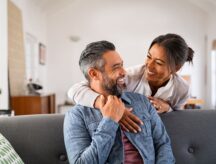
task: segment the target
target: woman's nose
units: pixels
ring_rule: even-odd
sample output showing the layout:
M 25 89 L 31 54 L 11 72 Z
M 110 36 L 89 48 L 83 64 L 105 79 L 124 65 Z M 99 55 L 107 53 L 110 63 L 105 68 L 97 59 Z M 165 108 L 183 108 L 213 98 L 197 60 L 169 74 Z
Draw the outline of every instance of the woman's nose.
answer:
M 146 66 L 149 68 L 153 68 L 154 66 L 154 61 L 147 61 Z

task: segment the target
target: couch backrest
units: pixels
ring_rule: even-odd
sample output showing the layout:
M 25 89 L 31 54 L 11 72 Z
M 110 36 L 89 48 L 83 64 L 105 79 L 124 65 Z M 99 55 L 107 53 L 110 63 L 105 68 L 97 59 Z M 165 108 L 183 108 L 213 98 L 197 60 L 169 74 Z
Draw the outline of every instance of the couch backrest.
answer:
M 26 164 L 68 164 L 64 143 L 63 136 L 63 125 L 64 115 L 56 114 L 46 114 L 42 115 L 28 115 L 24 116 L 6 117 L 0 117 L 0 131 L 10 142 L 16 151 L 22 159 Z
M 28 164 L 64 164 L 68 163 L 63 139 L 63 125 L 64 115 L 53 114 L 45 115 L 36 115 L 20 116 L 4 118 L 0 118 L 0 131 L 11 143 L 24 162 Z M 216 110 L 187 110 L 183 111 L 177 111 L 160 115 L 166 127 L 172 142 L 173 151 L 176 159 L 177 164 L 216 164 Z
M 162 114 L 161 117 L 165 125 L 172 142 L 172 146 L 174 154 L 177 164 L 216 164 L 216 110 L 196 110 L 192 110 L 178 111 Z

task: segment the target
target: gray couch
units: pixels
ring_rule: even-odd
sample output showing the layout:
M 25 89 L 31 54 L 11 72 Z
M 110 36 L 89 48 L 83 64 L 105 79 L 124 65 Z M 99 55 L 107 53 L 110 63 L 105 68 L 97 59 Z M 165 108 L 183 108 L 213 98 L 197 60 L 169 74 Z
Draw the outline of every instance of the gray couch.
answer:
M 20 116 L 4 118 L 0 118 L 0 131 L 11 143 L 24 162 L 28 164 L 64 164 L 68 163 L 63 138 L 63 123 L 64 115 L 52 114 L 48 115 L 42 115 Z M 216 110 L 187 110 L 185 111 L 179 111 L 160 115 L 163 121 L 171 138 L 173 149 L 177 164 L 216 164 Z

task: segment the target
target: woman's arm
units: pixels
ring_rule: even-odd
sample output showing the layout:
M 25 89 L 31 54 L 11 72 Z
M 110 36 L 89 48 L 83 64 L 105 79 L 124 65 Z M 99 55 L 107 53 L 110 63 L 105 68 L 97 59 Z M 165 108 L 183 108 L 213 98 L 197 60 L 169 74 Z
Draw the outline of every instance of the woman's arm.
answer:
M 68 96 L 75 104 L 79 104 L 81 105 L 90 107 L 95 108 L 95 107 L 99 109 L 100 100 L 99 95 L 99 94 L 95 92 L 89 87 L 89 83 L 87 81 L 83 81 L 81 82 L 76 84 L 71 87 L 68 92 Z M 126 82 L 126 87 L 127 85 L 126 91 L 130 91 L 133 92 L 140 81 L 142 77 L 144 70 L 143 71 L 144 67 L 143 65 L 139 65 L 137 66 L 131 67 L 127 69 Z M 132 132 L 136 132 L 140 131 L 140 129 L 139 125 L 144 123 L 128 109 L 126 109 L 124 114 L 121 120 L 120 119 L 120 124 L 124 130 Z
M 144 72 L 145 66 L 143 65 L 135 65 L 137 66 L 133 66 L 126 69 L 127 74 L 126 79 L 126 91 L 130 92 L 134 92 L 137 86 L 140 82 L 142 79 Z M 138 92 L 140 93 L 144 92 L 142 91 Z
M 185 90 L 185 93 L 180 96 L 182 97 L 180 97 L 178 102 L 173 106 L 171 107 L 170 111 L 180 110 L 184 109 L 183 108 L 190 96 L 190 92 L 189 88 L 186 92 Z
M 96 99 L 99 95 L 99 94 L 93 91 L 89 86 L 89 85 L 88 81 L 84 81 L 77 83 L 70 88 L 67 94 L 68 94 L 68 97 L 72 100 L 74 104 L 79 104 L 85 106 L 91 107 L 94 108 L 94 104 Z
M 175 87 L 173 96 L 173 100 L 171 104 L 170 103 L 171 107 L 170 111 L 181 110 L 182 110 L 184 105 L 185 105 L 187 101 L 190 96 L 191 93 L 189 84 L 181 77 L 178 74 L 176 77 L 175 83 Z
M 93 91 L 89 86 L 89 85 L 88 81 L 84 81 L 77 83 L 70 88 L 68 92 L 68 97 L 74 102 L 72 103 L 79 104 L 85 106 L 91 107 L 95 107 L 96 100 L 99 95 L 99 94 Z M 127 69 L 126 81 L 126 87 L 125 91 L 129 91 L 133 92 L 135 88 L 140 81 L 142 77 L 143 73 L 144 69 L 143 71 L 144 66 L 142 65 L 137 65 L 139 66 L 134 66 Z

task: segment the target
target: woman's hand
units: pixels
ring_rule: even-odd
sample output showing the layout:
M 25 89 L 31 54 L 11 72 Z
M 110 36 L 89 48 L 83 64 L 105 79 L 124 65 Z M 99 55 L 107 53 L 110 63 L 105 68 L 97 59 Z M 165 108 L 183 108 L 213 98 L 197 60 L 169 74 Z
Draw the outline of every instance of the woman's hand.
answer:
M 132 113 L 131 114 L 132 108 L 128 109 L 129 108 L 125 108 L 125 111 L 120 121 L 121 128 L 126 131 L 131 132 L 132 132 L 136 133 L 141 131 L 141 129 L 139 125 L 143 125 L 143 123 L 137 116 Z
M 158 113 L 163 113 L 168 112 L 170 107 L 169 103 L 161 99 L 150 96 L 148 98 L 153 106 L 155 107 Z
M 143 123 L 137 116 L 132 113 L 131 114 L 132 108 L 128 109 L 129 108 L 125 108 L 124 113 L 122 117 L 119 122 L 120 126 L 121 126 L 122 130 L 130 132 L 136 133 L 140 131 L 141 131 L 141 129 L 139 125 L 143 125 Z M 94 104 L 95 107 L 101 110 L 101 109 L 105 104 L 107 100 L 102 96 L 98 96 Z

